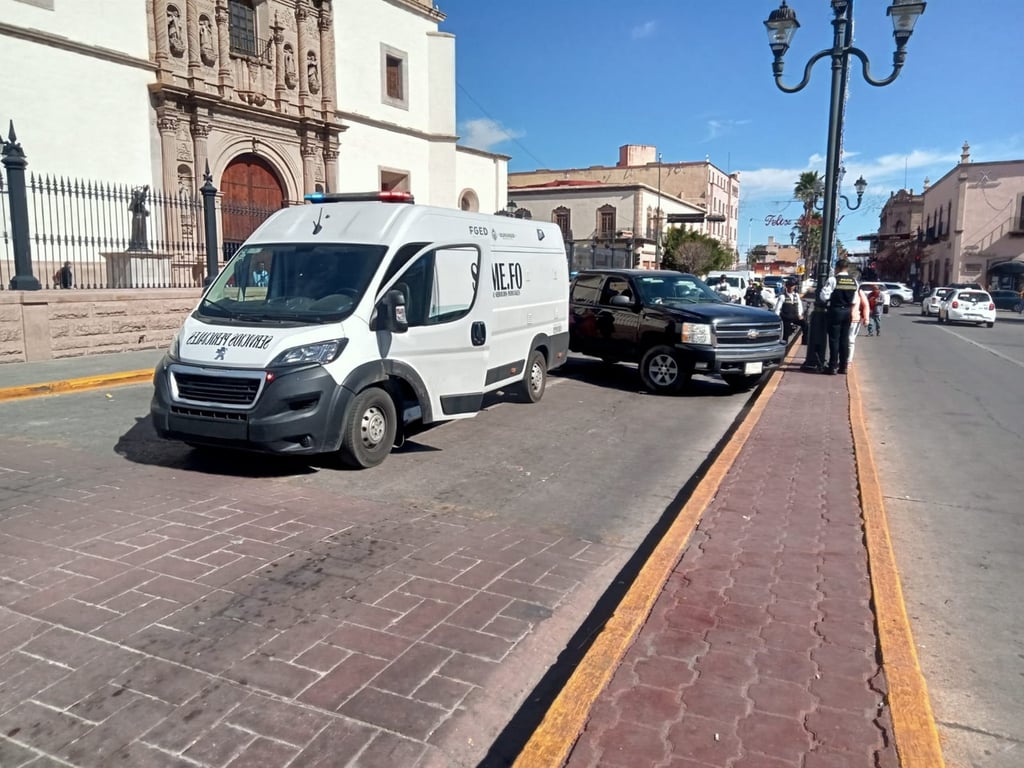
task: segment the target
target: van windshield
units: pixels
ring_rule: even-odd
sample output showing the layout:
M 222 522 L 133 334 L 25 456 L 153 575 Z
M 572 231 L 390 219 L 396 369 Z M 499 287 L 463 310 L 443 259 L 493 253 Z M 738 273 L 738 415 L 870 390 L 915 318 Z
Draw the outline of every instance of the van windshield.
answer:
M 346 318 L 352 313 L 367 289 L 387 249 L 384 245 L 349 244 L 303 244 L 246 245 L 239 250 L 216 279 L 196 311 L 197 316 L 255 322 L 332 322 Z

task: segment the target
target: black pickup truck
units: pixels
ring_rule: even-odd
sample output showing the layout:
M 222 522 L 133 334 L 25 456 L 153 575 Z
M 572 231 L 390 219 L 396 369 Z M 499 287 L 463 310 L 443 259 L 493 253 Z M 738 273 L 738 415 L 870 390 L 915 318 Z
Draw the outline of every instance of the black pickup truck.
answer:
M 665 270 L 593 269 L 579 272 L 572 282 L 570 296 L 570 350 L 609 362 L 637 362 L 644 386 L 653 393 L 671 394 L 679 391 L 695 372 L 717 374 L 737 392 L 752 388 L 765 372 L 780 366 L 786 351 L 781 320 L 769 310 L 727 303 L 695 275 Z

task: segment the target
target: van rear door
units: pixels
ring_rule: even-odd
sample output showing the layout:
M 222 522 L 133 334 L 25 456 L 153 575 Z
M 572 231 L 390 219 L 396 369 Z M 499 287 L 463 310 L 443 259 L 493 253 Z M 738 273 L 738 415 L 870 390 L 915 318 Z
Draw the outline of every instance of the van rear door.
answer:
M 427 390 L 433 421 L 470 417 L 481 408 L 489 355 L 486 294 L 479 290 L 483 255 L 478 244 L 454 243 L 450 244 L 434 244 L 423 250 L 382 287 L 380 299 L 388 290 L 397 289 L 405 295 L 408 329 L 405 333 L 390 334 L 390 347 L 384 351 L 388 358 L 409 366 L 417 373 Z

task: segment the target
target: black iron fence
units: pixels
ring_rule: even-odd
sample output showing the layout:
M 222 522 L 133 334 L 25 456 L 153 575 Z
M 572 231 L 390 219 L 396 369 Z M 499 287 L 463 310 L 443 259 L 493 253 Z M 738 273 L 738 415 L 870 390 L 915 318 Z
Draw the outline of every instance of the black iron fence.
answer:
M 207 167 L 206 182 L 198 195 L 188 189 L 169 192 L 144 186 L 87 181 L 58 176 L 25 174 L 26 158 L 11 126 L 8 140 L 1 138 L 2 164 L 0 171 L 0 290 L 199 287 L 218 272 L 219 257 L 229 258 L 238 244 L 225 242 L 223 253 L 219 253 L 217 223 L 221 214 L 216 191 Z M 250 232 L 273 211 L 247 211 L 247 219 L 252 218 Z M 224 212 L 237 229 L 238 212 Z

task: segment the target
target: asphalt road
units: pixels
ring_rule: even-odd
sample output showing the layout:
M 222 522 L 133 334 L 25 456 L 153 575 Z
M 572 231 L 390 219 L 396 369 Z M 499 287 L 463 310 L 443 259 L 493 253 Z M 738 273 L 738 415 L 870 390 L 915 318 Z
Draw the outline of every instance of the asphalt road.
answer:
M 883 336 L 858 339 L 856 363 L 864 395 L 866 415 L 881 482 L 908 612 L 939 729 L 947 765 L 976 768 L 1016 768 L 1024 764 L 1024 516 L 1020 492 L 1024 422 L 1024 317 L 1001 311 L 994 328 L 943 325 L 920 316 L 917 305 L 896 309 L 883 318 Z

